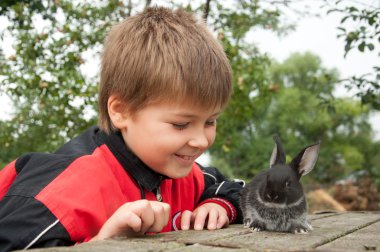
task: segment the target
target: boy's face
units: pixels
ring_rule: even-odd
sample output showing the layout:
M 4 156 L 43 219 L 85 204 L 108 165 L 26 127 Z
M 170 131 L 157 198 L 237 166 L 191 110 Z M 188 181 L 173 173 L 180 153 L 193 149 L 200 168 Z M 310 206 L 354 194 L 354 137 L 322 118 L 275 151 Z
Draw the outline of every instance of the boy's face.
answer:
M 196 158 L 197 158 L 213 144 L 216 134 L 216 120 L 220 113 L 220 108 L 208 109 L 194 107 L 189 104 L 174 104 L 161 102 L 146 107 L 130 116 L 125 117 L 125 128 L 121 129 L 122 135 L 128 147 L 147 165 L 155 171 L 171 178 L 181 178 L 188 175 Z

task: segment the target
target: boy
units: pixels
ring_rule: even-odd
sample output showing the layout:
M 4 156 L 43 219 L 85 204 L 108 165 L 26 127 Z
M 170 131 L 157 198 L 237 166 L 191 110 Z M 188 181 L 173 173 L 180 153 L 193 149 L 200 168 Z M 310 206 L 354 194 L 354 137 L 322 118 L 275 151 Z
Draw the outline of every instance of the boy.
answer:
M 53 154 L 33 153 L 22 156 L 4 168 L 0 174 L 0 250 L 22 249 L 66 245 L 115 237 L 193 228 L 200 231 L 204 228 L 211 230 L 222 228 L 241 218 L 238 208 L 238 197 L 242 184 L 227 180 L 214 168 L 202 168 L 195 161 L 215 140 L 217 118 L 228 101 L 231 93 L 231 70 L 222 48 L 203 24 L 195 19 L 192 15 L 181 10 L 174 12 L 164 8 L 149 8 L 142 13 L 130 17 L 114 27 L 107 36 L 102 57 L 99 99 L 99 127 L 92 127 L 83 134 L 67 143 Z

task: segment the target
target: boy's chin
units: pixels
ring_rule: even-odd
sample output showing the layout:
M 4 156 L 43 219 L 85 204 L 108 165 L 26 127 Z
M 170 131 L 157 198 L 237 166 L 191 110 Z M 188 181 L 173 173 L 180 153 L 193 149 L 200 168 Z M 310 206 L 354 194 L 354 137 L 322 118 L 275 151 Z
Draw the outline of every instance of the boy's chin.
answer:
M 169 172 L 166 174 L 165 174 L 166 176 L 171 178 L 172 179 L 178 179 L 183 178 L 187 176 L 188 176 L 192 169 L 192 166 L 187 169 L 186 169 L 182 167 L 180 168 L 181 170 L 179 171 Z

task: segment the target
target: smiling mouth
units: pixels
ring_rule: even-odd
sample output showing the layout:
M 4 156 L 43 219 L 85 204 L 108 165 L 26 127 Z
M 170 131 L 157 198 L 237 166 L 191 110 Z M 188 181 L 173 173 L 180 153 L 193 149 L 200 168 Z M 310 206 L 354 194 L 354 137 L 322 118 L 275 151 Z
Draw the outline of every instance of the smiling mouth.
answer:
M 182 155 L 176 154 L 176 156 L 182 159 L 187 160 L 191 160 L 195 159 L 196 155 L 189 156 L 187 155 Z

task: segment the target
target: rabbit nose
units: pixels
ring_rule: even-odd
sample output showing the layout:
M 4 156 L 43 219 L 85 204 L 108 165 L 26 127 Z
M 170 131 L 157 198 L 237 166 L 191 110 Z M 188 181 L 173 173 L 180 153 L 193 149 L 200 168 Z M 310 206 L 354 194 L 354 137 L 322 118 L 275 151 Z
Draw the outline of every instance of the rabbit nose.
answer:
M 272 198 L 270 194 L 266 194 L 266 196 L 268 200 L 268 201 L 272 201 Z
M 275 195 L 271 195 L 268 193 L 267 192 L 266 196 L 269 201 L 273 201 L 277 200 L 279 196 L 277 194 Z

